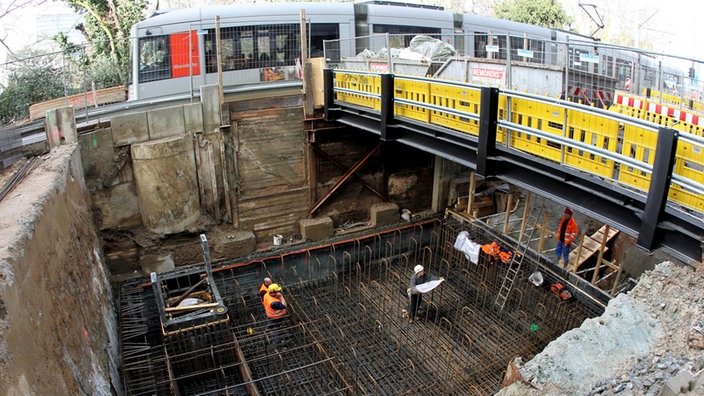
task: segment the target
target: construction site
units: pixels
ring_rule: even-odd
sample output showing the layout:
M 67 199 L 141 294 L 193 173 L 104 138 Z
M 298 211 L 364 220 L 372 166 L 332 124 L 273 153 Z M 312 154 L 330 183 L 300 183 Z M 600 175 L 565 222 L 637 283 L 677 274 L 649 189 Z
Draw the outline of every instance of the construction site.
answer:
M 584 294 L 566 301 L 555 297 L 548 287 L 537 287 L 526 279 L 538 266 L 532 258 L 525 257 L 511 269 L 516 274 L 508 274 L 510 266 L 490 263 L 487 254 L 475 265 L 454 247 L 456 235 L 467 227 L 457 220 L 431 220 L 380 233 L 244 263 L 226 263 L 206 276 L 214 282 L 227 312 L 197 326 L 167 328 L 157 314 L 161 296 L 143 282 L 128 282 L 121 285 L 120 316 L 126 390 L 131 394 L 165 394 L 174 386 L 179 394 L 296 395 L 364 394 L 368 395 L 431 394 L 490 394 L 499 390 L 506 364 L 515 356 L 532 357 L 557 336 L 604 311 L 602 306 Z M 447 281 L 427 298 L 417 321 L 411 324 L 401 315 L 408 303 L 406 291 L 413 266 L 419 264 Z M 286 325 L 271 332 L 257 292 L 265 275 L 282 284 L 287 303 Z M 162 294 L 175 294 L 187 292 L 198 277 L 192 270 L 173 273 L 161 283 Z M 471 236 L 478 241 L 496 239 L 489 231 L 470 228 Z M 501 291 L 507 279 L 516 279 L 510 299 L 503 301 Z M 281 346 L 275 349 L 270 339 L 282 336 Z M 546 274 L 544 285 L 554 283 L 556 277 Z
M 0 394 L 165 395 L 652 395 L 704 394 L 704 303 L 702 263 L 670 249 L 643 249 L 637 229 L 611 227 L 608 215 L 627 213 L 614 219 L 644 222 L 654 245 L 665 224 L 668 181 L 654 177 L 661 208 L 630 190 L 624 196 L 602 197 L 603 180 L 555 161 L 534 160 L 522 150 L 498 150 L 497 127 L 488 132 L 486 118 L 498 114 L 498 90 L 483 88 L 474 92 L 484 108 L 495 107 L 467 121 L 453 113 L 447 116 L 483 128 L 477 138 L 443 127 L 427 133 L 417 121 L 399 120 L 387 129 L 386 121 L 393 120 L 393 101 L 383 101 L 379 125 L 374 124 L 370 109 L 338 108 L 347 121 L 326 119 L 320 94 L 312 80 L 323 80 L 321 58 L 316 72 L 308 62 L 305 88 L 280 86 L 225 96 L 219 86 L 201 86 L 200 98 L 167 106 L 122 107 L 106 120 L 80 126 L 71 106 L 48 111 L 41 152 L 2 171 L 0 207 Z M 281 322 L 273 326 L 258 292 L 267 276 L 281 287 L 287 310 Z M 567 206 L 580 230 L 566 260 L 556 257 L 561 220 Z M 408 312 L 412 278 L 420 269 L 438 278 L 435 288 L 424 293 L 416 316 Z M 556 145 L 540 134 L 533 151 L 558 150 L 557 155 L 576 154 L 565 136 Z M 694 223 L 678 223 L 678 242 L 699 239 Z M 531 112 L 526 118 L 556 129 L 552 111 Z M 363 96 L 385 97 L 341 87 L 354 101 Z M 387 76 L 374 79 L 397 92 Z M 625 162 L 617 171 L 642 172 Z M 536 186 L 561 171 L 551 186 Z M 688 219 L 700 213 L 690 207 L 682 217 Z M 530 127 L 511 132 L 518 141 Z M 616 121 L 614 143 L 623 137 Z M 589 182 L 578 186 L 578 176 Z

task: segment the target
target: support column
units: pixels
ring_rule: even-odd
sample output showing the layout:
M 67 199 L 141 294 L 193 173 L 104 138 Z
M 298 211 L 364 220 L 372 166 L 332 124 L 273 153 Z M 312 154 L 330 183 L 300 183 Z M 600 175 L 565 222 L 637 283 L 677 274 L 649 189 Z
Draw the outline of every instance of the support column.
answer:
M 489 164 L 490 158 L 495 155 L 498 107 L 499 92 L 497 88 L 489 87 L 482 87 L 481 92 L 480 124 L 477 154 L 477 173 L 481 176 L 485 177 L 490 176 Z
M 332 69 L 324 69 L 323 73 L 324 85 L 324 119 L 327 121 L 331 121 L 330 109 L 334 106 L 334 75 Z
M 381 103 L 380 126 L 380 139 L 383 141 L 393 140 L 393 138 L 389 133 L 389 126 L 393 124 L 394 116 L 394 76 L 391 74 L 381 74 Z
M 679 133 L 675 130 L 663 127 L 658 129 L 658 139 L 649 189 L 640 229 L 637 242 L 638 245 L 648 250 L 652 250 L 656 243 L 656 233 L 658 224 L 666 205 L 675 161 L 675 157 Z
M 78 140 L 74 115 L 74 111 L 73 107 L 66 107 L 48 111 L 46 117 L 46 122 L 45 126 L 46 130 L 47 141 L 49 149 L 60 145 L 77 143 Z

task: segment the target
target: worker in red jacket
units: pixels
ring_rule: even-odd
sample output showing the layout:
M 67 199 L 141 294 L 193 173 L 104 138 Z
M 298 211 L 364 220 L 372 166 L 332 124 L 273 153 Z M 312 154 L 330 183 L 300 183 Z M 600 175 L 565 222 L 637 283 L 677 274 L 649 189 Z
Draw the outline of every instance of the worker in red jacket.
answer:
M 564 266 L 569 263 L 569 253 L 570 245 L 577 236 L 579 231 L 576 222 L 572 217 L 573 213 L 573 209 L 566 208 L 563 216 L 560 222 L 556 235 L 558 240 L 556 250 L 556 254 L 560 266 Z

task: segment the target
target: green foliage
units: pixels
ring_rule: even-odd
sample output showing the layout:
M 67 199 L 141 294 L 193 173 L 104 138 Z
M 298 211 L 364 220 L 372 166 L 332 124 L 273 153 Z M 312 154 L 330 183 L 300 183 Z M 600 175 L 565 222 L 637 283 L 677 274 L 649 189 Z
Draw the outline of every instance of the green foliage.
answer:
M 84 24 L 78 27 L 91 45 L 91 51 L 89 55 L 91 59 L 99 59 L 98 64 L 102 65 L 98 70 L 105 71 L 106 58 L 115 65 L 120 83 L 124 83 L 127 78 L 129 67 L 129 36 L 132 25 L 144 19 L 143 13 L 147 5 L 147 0 L 66 0 L 67 4 L 84 16 Z
M 572 21 L 563 8 L 559 1 L 555 0 L 506 0 L 496 5 L 496 15 L 498 18 L 551 28 L 566 28 Z
M 28 111 L 31 104 L 57 98 L 64 95 L 64 88 L 61 77 L 61 70 L 53 65 L 51 61 L 55 57 L 41 56 L 36 55 L 11 64 L 7 66 L 8 74 L 7 86 L 0 93 L 0 123 L 4 124 L 28 118 Z

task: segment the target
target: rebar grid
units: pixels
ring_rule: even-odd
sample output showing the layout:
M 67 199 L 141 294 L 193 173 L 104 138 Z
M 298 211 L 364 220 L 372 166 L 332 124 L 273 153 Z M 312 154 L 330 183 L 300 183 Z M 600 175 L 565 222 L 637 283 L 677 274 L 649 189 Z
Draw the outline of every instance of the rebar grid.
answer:
M 156 389 L 152 394 L 173 394 L 162 382 L 186 361 L 191 374 L 177 375 L 180 394 L 245 394 L 245 385 L 253 385 L 261 395 L 482 395 L 498 392 L 506 365 L 515 356 L 530 358 L 563 332 L 581 324 L 584 319 L 599 315 L 602 308 L 587 301 L 561 301 L 546 287 L 535 287 L 526 280 L 538 264 L 524 265 L 503 309 L 497 309 L 495 296 L 506 272 L 505 264 L 489 264 L 484 257 L 475 265 L 452 247 L 458 232 L 467 230 L 474 241 L 485 244 L 494 238 L 488 231 L 452 220 L 405 227 L 383 233 L 269 258 L 215 268 L 213 275 L 232 320 L 226 331 L 233 337 L 229 342 L 221 336 L 180 342 L 176 344 L 183 354 L 171 353 L 168 359 L 157 352 L 174 346 L 144 334 L 145 325 L 155 313 L 149 312 L 148 292 L 141 293 L 122 285 L 121 308 L 123 342 L 131 341 L 122 365 L 128 394 L 141 394 L 142 389 Z M 445 283 L 424 297 L 419 320 L 410 325 L 401 313 L 408 304 L 407 290 L 412 268 L 420 263 L 432 274 L 445 277 Z M 288 305 L 288 314 L 283 325 L 276 329 L 270 328 L 257 293 L 264 276 L 269 276 L 282 286 Z M 251 381 L 245 384 L 237 368 L 245 364 L 251 371 Z M 147 360 L 156 362 L 154 379 L 138 368 L 151 364 Z M 231 345 L 237 345 L 243 359 L 234 357 Z M 271 343 L 278 336 L 283 342 L 275 349 Z M 144 344 L 143 338 L 157 343 Z

